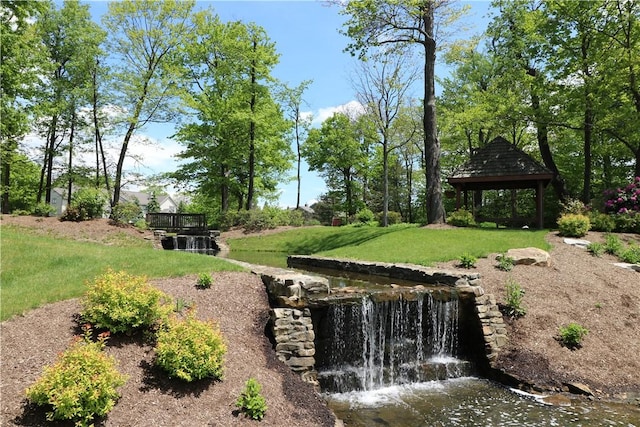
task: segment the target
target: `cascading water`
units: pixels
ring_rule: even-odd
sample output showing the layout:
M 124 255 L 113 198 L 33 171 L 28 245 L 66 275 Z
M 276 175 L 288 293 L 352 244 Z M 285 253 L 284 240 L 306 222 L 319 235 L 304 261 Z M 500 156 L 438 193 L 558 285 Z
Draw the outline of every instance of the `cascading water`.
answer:
M 407 300 L 402 298 L 391 300 L 377 301 L 370 295 L 362 297 L 360 301 L 332 305 L 327 309 L 325 330 L 329 332 L 330 337 L 318 343 L 316 356 L 319 382 L 324 391 L 338 393 L 356 390 L 372 390 L 391 385 L 399 385 L 461 376 L 469 372 L 469 364 L 455 358 L 457 351 L 458 299 L 443 301 L 435 299 L 429 292 L 417 294 L 417 299 Z

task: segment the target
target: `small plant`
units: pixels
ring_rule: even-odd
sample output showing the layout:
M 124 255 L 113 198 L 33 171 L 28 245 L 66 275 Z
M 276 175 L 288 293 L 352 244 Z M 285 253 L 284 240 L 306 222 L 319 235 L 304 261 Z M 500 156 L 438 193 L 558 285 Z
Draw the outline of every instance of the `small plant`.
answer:
M 508 278 L 506 286 L 506 314 L 513 318 L 523 317 L 526 313 L 526 308 L 522 304 L 522 302 L 524 297 L 525 291 L 516 281 L 511 278 Z
M 223 374 L 223 358 L 226 352 L 226 346 L 218 326 L 214 323 L 197 320 L 192 310 L 185 319 L 170 318 L 167 324 L 157 332 L 157 336 L 155 364 L 167 372 L 170 377 L 176 377 L 188 382 L 206 378 L 221 379 Z
M 261 390 L 261 386 L 258 381 L 251 377 L 246 383 L 244 389 L 236 402 L 236 406 L 247 416 L 255 420 L 261 420 L 264 418 L 267 408 L 266 401 L 264 397 L 260 394 Z
M 558 224 L 560 235 L 568 237 L 584 237 L 590 228 L 590 221 L 588 216 L 580 214 L 564 214 L 558 219 Z
M 175 307 L 174 305 L 173 311 L 176 313 L 181 313 L 186 309 L 190 309 L 192 308 L 192 304 L 184 299 L 182 298 L 177 298 L 175 302 Z
M 596 303 L 595 306 L 598 310 L 599 309 L 603 308 L 603 304 L 601 303 Z
M 468 269 L 475 268 L 477 260 L 477 258 L 467 253 L 465 253 L 459 257 L 459 265 L 460 267 Z
M 497 256 L 497 258 L 496 258 L 498 262 L 497 268 L 503 271 L 507 271 L 507 272 L 512 270 L 515 264 L 515 262 L 513 258 L 507 256 L 503 252 L 503 254 Z
M 473 213 L 467 210 L 463 209 L 458 209 L 450 214 L 448 218 L 447 217 L 447 222 L 452 225 L 460 227 L 470 227 L 476 225 L 473 215 Z
M 81 315 L 84 320 L 100 328 L 104 328 L 114 333 L 124 332 L 129 333 L 136 329 L 153 326 L 167 317 L 171 310 L 170 297 L 161 291 L 150 285 L 143 276 L 133 276 L 123 272 L 109 271 L 99 277 L 91 284 L 82 301 L 83 309 Z
M 56 213 L 56 209 L 51 205 L 50 204 L 45 202 L 42 202 L 35 205 L 32 212 L 34 216 L 43 217 L 48 217 L 55 214 Z
M 211 288 L 213 280 L 212 279 L 211 275 L 207 273 L 200 273 L 197 280 L 196 287 L 199 289 L 207 289 Z
M 589 216 L 592 227 L 591 229 L 595 231 L 612 232 L 616 228 L 616 224 L 615 219 L 612 215 L 594 211 L 589 213 Z
M 560 328 L 559 332 L 560 334 L 560 340 L 562 344 L 571 349 L 575 349 L 581 347 L 582 339 L 588 334 L 588 330 L 580 325 L 576 323 L 571 323 L 568 325 Z
M 358 222 L 365 223 L 369 223 L 373 221 L 374 221 L 375 217 L 374 213 L 369 209 L 367 208 L 363 208 L 356 213 L 356 218 Z
M 595 242 L 593 242 L 588 244 L 586 250 L 594 256 L 599 257 L 601 257 L 605 251 L 605 246 L 601 243 Z
M 65 351 L 60 356 L 55 364 L 46 368 L 38 381 L 26 390 L 27 399 L 38 405 L 49 405 L 52 410 L 47 413 L 47 420 L 75 420 L 77 425 L 88 426 L 96 416 L 100 417 L 104 416 L 113 408 L 119 397 L 117 389 L 126 382 L 126 377 L 117 371 L 115 359 L 102 351 L 108 335 L 101 334 L 96 342 L 90 342 L 91 328 L 85 328 L 85 339 L 79 338 Z
M 640 246 L 635 245 L 631 244 L 619 254 L 621 260 L 626 263 L 635 264 L 640 264 Z
M 623 245 L 618 236 L 614 234 L 607 234 L 605 237 L 604 251 L 608 254 L 618 256 L 622 251 Z

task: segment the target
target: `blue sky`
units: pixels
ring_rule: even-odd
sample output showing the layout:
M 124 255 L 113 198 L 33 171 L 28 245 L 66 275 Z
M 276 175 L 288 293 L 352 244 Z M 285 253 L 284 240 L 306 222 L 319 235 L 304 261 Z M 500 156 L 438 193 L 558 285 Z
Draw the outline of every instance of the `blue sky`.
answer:
M 355 71 L 356 62 L 349 54 L 342 52 L 350 40 L 338 32 L 346 17 L 340 16 L 338 7 L 315 1 L 200 1 L 199 7 L 212 7 L 223 21 L 234 21 L 253 22 L 263 27 L 280 54 L 280 62 L 273 71 L 274 77 L 292 86 L 296 86 L 304 80 L 314 80 L 303 96 L 305 104 L 302 109 L 313 114 L 316 124 L 328 117 L 342 106 L 356 100 L 349 76 Z M 176 163 L 172 156 L 182 148 L 168 138 L 173 132 L 172 126 L 163 125 L 145 129 L 142 133 L 157 144 L 155 149 L 141 145 L 132 147 L 132 152 L 144 156 L 144 165 L 129 165 L 144 174 L 148 174 L 175 170 Z M 307 171 L 307 167 L 303 165 L 301 187 L 301 204 L 310 203 L 326 190 L 323 181 L 315 173 Z M 471 5 L 472 9 L 466 20 L 471 32 L 481 32 L 486 25 L 486 16 L 489 6 L 489 1 L 462 2 Z M 279 205 L 283 207 L 295 207 L 297 188 L 296 182 L 280 184 Z M 107 1 L 89 2 L 95 17 L 107 11 Z M 440 65 L 436 71 L 440 74 L 446 73 L 446 69 Z M 291 176 L 295 176 L 296 170 L 291 169 Z

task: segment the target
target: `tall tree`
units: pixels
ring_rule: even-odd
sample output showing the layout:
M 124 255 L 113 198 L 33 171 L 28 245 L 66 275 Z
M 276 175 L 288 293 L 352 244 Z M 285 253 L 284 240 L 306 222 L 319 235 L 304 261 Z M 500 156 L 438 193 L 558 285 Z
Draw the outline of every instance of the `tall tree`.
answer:
M 427 216 L 427 223 L 445 223 L 445 213 L 442 200 L 440 161 L 441 150 L 437 132 L 435 86 L 435 67 L 437 42 L 436 19 L 442 19 L 440 28 L 444 28 L 453 20 L 460 16 L 460 11 L 450 7 L 451 0 L 400 0 L 391 2 L 383 0 L 351 0 L 346 3 L 343 13 L 349 16 L 345 24 L 345 34 L 354 41 L 347 47 L 347 51 L 365 58 L 369 48 L 399 45 L 419 45 L 424 56 L 423 71 L 424 84 L 423 115 L 425 167 Z
M 408 104 L 409 100 L 407 92 L 416 79 L 416 74 L 406 60 L 404 55 L 388 55 L 384 60 L 376 64 L 365 62 L 361 63 L 357 79 L 354 83 L 358 99 L 364 106 L 374 124 L 382 152 L 383 186 L 383 208 L 382 223 L 384 227 L 388 226 L 389 198 L 389 157 L 391 152 L 406 144 L 412 139 L 414 135 L 407 135 L 407 138 L 394 138 L 392 127 L 403 106 Z
M 309 166 L 310 170 L 317 171 L 323 176 L 329 190 L 341 189 L 342 205 L 347 215 L 354 215 L 357 210 L 357 175 L 362 172 L 366 163 L 367 141 L 363 141 L 355 123 L 345 113 L 336 113 L 323 122 L 320 129 L 311 129 L 305 142 L 302 147 L 302 153 Z
M 11 184 L 11 169 L 14 162 L 19 160 L 18 151 L 18 143 L 28 131 L 28 111 L 29 101 L 33 95 L 39 70 L 38 64 L 43 62 L 40 46 L 37 40 L 32 21 L 38 17 L 49 5 L 45 2 L 30 0 L 25 1 L 8 0 L 0 3 L 0 147 L 1 190 L 2 196 L 1 207 L 2 214 L 11 212 L 10 197 L 11 189 L 16 187 Z
M 114 81 L 113 91 L 119 98 L 118 103 L 125 113 L 123 120 L 125 131 L 116 167 L 113 192 L 112 207 L 119 203 L 125 160 L 133 137 L 139 129 L 152 122 L 167 122 L 172 120 L 176 113 L 176 89 L 178 81 L 182 78 L 173 60 L 176 50 L 185 43 L 193 28 L 190 19 L 195 2 L 191 0 L 125 0 L 109 3 L 109 11 L 103 18 L 103 23 L 110 35 L 107 47 L 114 57 Z
M 296 178 L 297 184 L 296 209 L 300 208 L 301 183 L 301 163 L 302 159 L 301 148 L 301 144 L 309 129 L 311 124 L 311 117 L 307 117 L 303 116 L 301 109 L 302 108 L 304 91 L 307 90 L 312 81 L 310 80 L 304 80 L 297 86 L 292 88 L 284 87 L 280 96 L 284 105 L 285 112 L 293 123 L 293 137 L 296 149 L 295 151 L 296 159 Z

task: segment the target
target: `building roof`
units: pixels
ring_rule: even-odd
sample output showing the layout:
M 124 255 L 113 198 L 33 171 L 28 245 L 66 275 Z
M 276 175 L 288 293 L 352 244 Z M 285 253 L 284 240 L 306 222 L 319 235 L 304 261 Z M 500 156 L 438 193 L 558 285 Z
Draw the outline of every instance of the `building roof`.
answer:
M 448 182 L 454 186 L 460 186 L 471 189 L 535 188 L 541 180 L 546 186 L 553 177 L 553 173 L 529 155 L 502 137 L 497 137 L 484 147 L 479 149 L 471 156 L 470 160 L 461 166 L 448 178 Z

